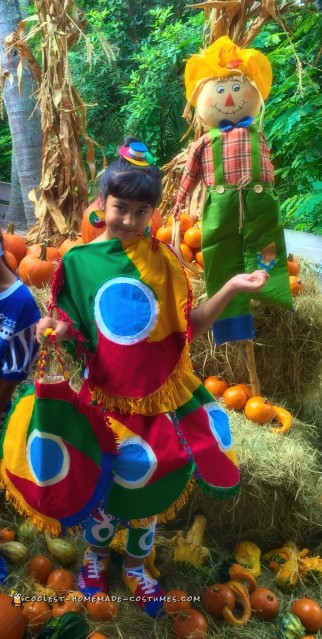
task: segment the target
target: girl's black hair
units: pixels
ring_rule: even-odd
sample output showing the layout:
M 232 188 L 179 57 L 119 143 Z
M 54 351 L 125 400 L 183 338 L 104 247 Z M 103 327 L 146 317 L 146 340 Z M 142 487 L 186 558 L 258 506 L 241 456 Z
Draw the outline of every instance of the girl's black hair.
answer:
M 162 174 L 159 168 L 153 164 L 143 167 L 132 164 L 131 162 L 120 156 L 107 168 L 102 177 L 100 183 L 100 194 L 101 198 L 104 203 L 109 195 L 119 198 L 140 201 L 150 204 L 154 208 L 160 203 L 162 195 Z M 133 142 L 139 142 L 136 138 L 131 137 L 125 140 L 123 146 L 128 146 Z

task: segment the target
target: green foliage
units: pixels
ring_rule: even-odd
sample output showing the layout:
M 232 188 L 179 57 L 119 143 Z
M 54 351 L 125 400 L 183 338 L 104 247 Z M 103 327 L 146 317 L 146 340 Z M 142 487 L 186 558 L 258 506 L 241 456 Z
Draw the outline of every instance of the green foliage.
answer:
M 0 119 L 0 181 L 6 182 L 10 182 L 11 178 L 11 159 L 12 151 L 11 136 L 9 128 L 6 120 L 2 121 Z

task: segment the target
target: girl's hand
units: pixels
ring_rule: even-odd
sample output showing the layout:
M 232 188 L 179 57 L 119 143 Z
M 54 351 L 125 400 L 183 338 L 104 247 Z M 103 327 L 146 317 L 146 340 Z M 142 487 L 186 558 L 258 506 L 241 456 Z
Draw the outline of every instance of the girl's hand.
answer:
M 57 339 L 62 339 L 67 338 L 68 330 L 68 323 L 46 316 L 40 320 L 36 326 L 36 338 L 39 343 L 41 343 L 43 338 L 44 333 L 46 329 L 50 328 L 54 330 L 56 335 Z
M 266 271 L 262 270 L 257 270 L 250 274 L 240 274 L 235 276 L 229 280 L 229 284 L 231 285 L 236 293 L 240 292 L 251 293 L 255 293 L 260 291 L 265 285 L 269 277 L 269 275 Z

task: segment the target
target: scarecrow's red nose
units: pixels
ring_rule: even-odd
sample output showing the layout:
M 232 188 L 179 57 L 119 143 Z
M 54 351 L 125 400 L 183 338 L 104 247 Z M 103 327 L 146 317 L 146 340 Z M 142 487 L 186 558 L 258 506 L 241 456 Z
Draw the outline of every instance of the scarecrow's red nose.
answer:
M 224 106 L 235 106 L 235 104 L 231 95 L 232 94 L 228 94 L 228 95 L 225 102 Z

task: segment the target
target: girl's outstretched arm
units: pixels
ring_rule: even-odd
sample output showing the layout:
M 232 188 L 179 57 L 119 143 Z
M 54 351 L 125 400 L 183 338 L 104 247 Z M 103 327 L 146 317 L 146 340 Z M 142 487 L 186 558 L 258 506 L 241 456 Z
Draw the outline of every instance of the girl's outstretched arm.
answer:
M 191 319 L 193 327 L 193 339 L 196 339 L 209 329 L 219 316 L 236 293 L 243 292 L 251 294 L 259 292 L 266 283 L 269 276 L 265 271 L 259 270 L 249 274 L 240 274 L 233 277 L 215 294 L 208 300 L 192 311 L 191 315 Z

